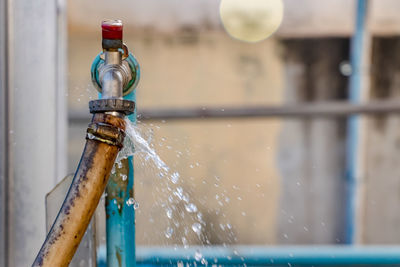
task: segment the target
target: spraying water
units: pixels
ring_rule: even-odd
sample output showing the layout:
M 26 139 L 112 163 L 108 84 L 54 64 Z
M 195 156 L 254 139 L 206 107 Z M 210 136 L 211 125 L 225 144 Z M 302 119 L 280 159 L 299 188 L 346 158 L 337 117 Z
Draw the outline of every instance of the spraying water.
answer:
M 176 240 L 181 240 L 182 245 L 187 248 L 189 243 L 188 236 L 191 233 L 198 238 L 198 241 L 203 244 L 209 244 L 211 243 L 205 233 L 207 225 L 203 218 L 204 217 L 199 207 L 191 200 L 190 195 L 184 188 L 182 182 L 180 173 L 170 169 L 157 153 L 152 142 L 152 131 L 142 126 L 137 126 L 128 120 L 126 120 L 126 135 L 123 148 L 120 152 L 116 161 L 116 165 L 120 164 L 121 160 L 131 156 L 135 155 L 135 159 L 142 161 L 146 170 L 154 170 L 154 175 L 158 176 L 160 180 L 159 185 L 154 185 L 163 197 L 159 197 L 158 205 L 166 212 L 157 216 L 166 216 L 168 223 L 167 228 L 158 230 L 167 240 L 171 240 L 174 236 Z M 202 256 L 196 255 L 196 261 L 203 261 Z M 225 228 L 229 231 L 233 227 L 229 224 Z M 177 153 L 178 158 L 182 157 L 182 153 Z M 227 233 L 233 236 L 232 232 Z M 121 177 L 121 179 L 126 179 L 126 177 Z

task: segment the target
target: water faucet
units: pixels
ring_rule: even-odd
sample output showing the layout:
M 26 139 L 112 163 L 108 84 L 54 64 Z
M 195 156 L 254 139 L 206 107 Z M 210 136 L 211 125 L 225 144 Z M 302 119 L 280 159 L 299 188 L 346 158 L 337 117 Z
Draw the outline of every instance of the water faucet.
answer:
M 122 34 L 123 26 L 121 20 L 107 20 L 102 22 L 102 42 L 103 52 L 96 57 L 91 68 L 93 83 L 101 94 L 101 99 L 89 101 L 89 108 L 93 116 L 92 120 L 87 129 L 86 144 L 78 167 L 69 190 L 57 217 L 54 222 L 32 266 L 51 267 L 57 266 L 61 267 L 68 266 L 77 249 L 108 182 L 110 174 L 118 153 L 123 146 L 123 142 L 125 135 L 125 116 L 135 112 L 135 102 L 122 97 L 134 89 L 138 82 L 140 73 L 137 62 L 122 40 Z

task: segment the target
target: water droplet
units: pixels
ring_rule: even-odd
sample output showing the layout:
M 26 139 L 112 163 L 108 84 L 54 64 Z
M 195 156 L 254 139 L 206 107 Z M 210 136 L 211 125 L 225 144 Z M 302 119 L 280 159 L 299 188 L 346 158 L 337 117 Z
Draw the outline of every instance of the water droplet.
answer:
M 181 226 L 180 225 L 178 221 L 174 221 L 174 225 L 177 227 Z
M 192 226 L 192 230 L 198 235 L 202 234 L 201 233 L 202 227 L 200 223 L 194 223 Z
M 172 217 L 172 210 L 169 208 L 167 208 L 166 213 L 167 216 L 170 220 Z
M 184 247 L 184 248 L 188 248 L 188 242 L 186 238 L 185 237 L 182 237 L 181 241 L 182 239 L 182 243 Z
M 172 193 L 179 198 L 181 201 L 183 198 L 183 188 L 181 187 L 179 187 Z
M 196 205 L 192 203 L 188 203 L 190 204 L 186 204 L 185 207 L 186 210 L 191 213 L 197 212 L 198 210 Z
M 289 239 L 288 235 L 287 234 L 283 234 L 283 236 L 285 239 Z
M 171 175 L 171 181 L 174 185 L 175 184 L 179 181 L 180 176 L 179 173 L 175 172 Z
M 129 198 L 126 202 L 127 205 L 130 206 L 135 204 L 135 202 L 134 198 Z
M 203 256 L 199 250 L 196 250 L 194 257 L 196 261 L 200 261 L 203 257 Z
M 168 227 L 165 232 L 166 239 L 167 237 L 168 239 L 172 237 L 173 231 L 174 231 L 173 228 L 169 227 Z
M 139 203 L 133 198 L 128 198 L 130 199 L 126 200 L 126 204 L 129 206 L 133 205 L 133 207 L 135 210 L 139 208 Z

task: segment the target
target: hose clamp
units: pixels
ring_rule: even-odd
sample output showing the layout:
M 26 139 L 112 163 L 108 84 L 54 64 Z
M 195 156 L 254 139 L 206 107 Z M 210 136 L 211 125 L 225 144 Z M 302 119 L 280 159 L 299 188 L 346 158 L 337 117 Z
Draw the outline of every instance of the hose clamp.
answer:
M 119 147 L 120 149 L 123 147 L 123 143 L 125 136 L 125 132 L 121 129 L 117 127 L 108 124 L 102 123 L 90 123 L 88 126 L 87 130 L 86 139 L 92 140 L 96 140 L 107 144 Z

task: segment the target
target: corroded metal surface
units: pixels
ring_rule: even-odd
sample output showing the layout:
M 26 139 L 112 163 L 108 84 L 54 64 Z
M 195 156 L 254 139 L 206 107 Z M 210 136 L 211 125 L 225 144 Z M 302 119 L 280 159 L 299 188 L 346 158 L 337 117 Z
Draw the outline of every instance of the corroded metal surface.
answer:
M 107 235 L 107 262 L 108 266 L 129 267 L 135 266 L 135 222 L 134 209 L 136 205 L 134 198 L 133 175 L 133 160 L 132 157 L 122 160 L 119 165 L 115 169 L 115 173 L 111 175 L 106 191 L 107 192 L 106 203 Z
M 118 111 L 123 113 L 127 115 L 129 115 L 133 113 L 135 109 L 135 103 L 134 101 L 119 99 L 101 99 L 97 100 L 93 100 L 89 102 L 89 108 L 91 113 L 99 113 L 109 111 Z
M 121 192 L 129 192 L 128 197 L 133 198 L 133 188 L 128 191 L 128 184 L 129 166 L 128 159 L 122 159 L 120 165 L 115 167 L 115 173 L 111 174 L 110 177 L 109 185 L 106 190 L 107 195 L 106 202 L 106 207 L 110 205 L 110 201 L 114 201 L 117 205 L 119 214 L 122 214 L 122 209 L 126 201 L 126 197 L 125 194 L 121 194 Z M 109 218 L 110 214 L 107 214 L 107 218 Z
M 95 140 L 88 139 L 79 165 L 68 193 L 59 214 L 56 219 L 46 239 L 46 240 L 32 266 L 61 267 L 68 265 L 77 249 L 105 188 L 116 157 L 119 151 L 119 147 Z M 91 123 L 107 124 L 121 130 L 125 130 L 125 123 L 123 119 L 113 116 L 105 114 L 95 114 Z
M 89 139 L 93 140 L 97 140 L 107 144 L 117 146 L 121 148 L 122 148 L 125 135 L 124 131 L 123 131 L 118 128 L 106 124 L 94 123 L 90 123 L 87 129 L 87 134 L 86 138 Z

